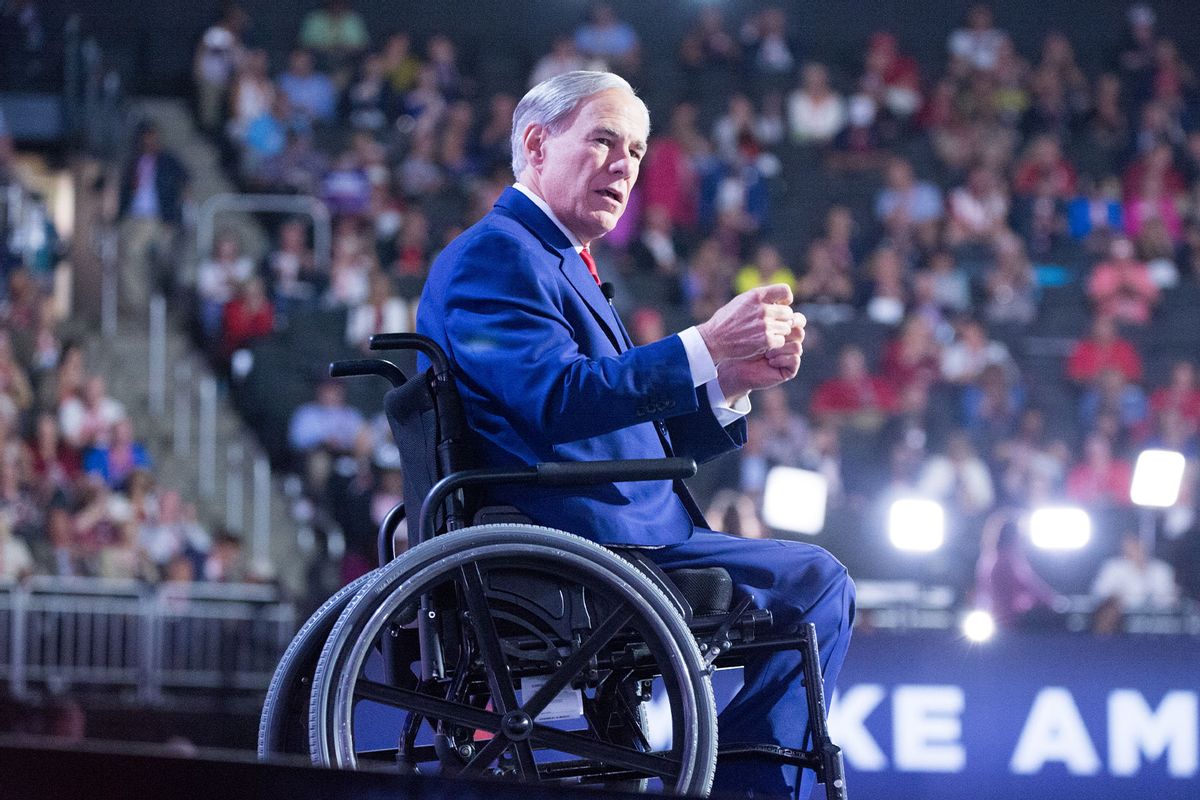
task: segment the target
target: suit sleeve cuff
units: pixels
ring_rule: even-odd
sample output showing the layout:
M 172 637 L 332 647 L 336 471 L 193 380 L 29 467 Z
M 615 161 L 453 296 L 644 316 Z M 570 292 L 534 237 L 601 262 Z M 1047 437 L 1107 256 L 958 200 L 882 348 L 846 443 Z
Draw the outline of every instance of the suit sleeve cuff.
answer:
M 718 381 L 714 379 L 708 382 L 705 386 L 710 406 L 714 415 L 721 426 L 725 427 L 748 415 L 751 409 L 749 394 L 742 395 L 735 404 L 730 405 L 724 395 Z
M 679 333 L 678 337 L 682 342 L 685 350 L 694 387 L 699 387 L 715 381 L 718 375 L 716 366 L 697 328 L 693 326 Z M 724 403 L 723 396 L 720 401 Z

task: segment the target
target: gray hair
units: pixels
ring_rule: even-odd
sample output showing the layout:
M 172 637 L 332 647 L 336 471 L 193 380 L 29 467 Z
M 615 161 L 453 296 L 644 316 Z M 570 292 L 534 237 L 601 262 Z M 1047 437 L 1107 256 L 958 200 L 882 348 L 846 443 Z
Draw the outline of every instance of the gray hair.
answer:
M 525 129 L 531 124 L 543 124 L 552 135 L 558 133 L 566 127 L 565 122 L 582 100 L 594 94 L 611 89 L 624 89 L 636 98 L 646 114 L 648 133 L 649 125 L 649 113 L 644 103 L 625 79 L 613 73 L 597 71 L 571 71 L 550 78 L 536 85 L 528 91 L 515 108 L 511 135 L 512 167 L 514 177 L 518 178 L 526 165 L 523 143 Z

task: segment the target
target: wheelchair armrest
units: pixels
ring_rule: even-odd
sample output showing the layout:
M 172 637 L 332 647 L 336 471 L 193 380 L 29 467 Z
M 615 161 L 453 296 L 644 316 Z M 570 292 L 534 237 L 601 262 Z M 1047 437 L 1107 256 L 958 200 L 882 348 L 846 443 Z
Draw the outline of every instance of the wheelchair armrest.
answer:
M 357 359 L 353 360 L 342 360 L 329 363 L 329 375 L 334 378 L 365 376 L 373 375 L 383 377 L 389 380 L 393 387 L 398 387 L 406 382 L 407 378 L 401 369 L 389 361 L 382 359 Z
M 675 458 L 612 460 L 585 462 L 551 462 L 513 469 L 497 468 L 463 470 L 446 475 L 432 487 L 422 503 L 418 542 L 424 542 L 433 535 L 437 510 L 454 491 L 470 486 L 518 485 L 537 485 L 548 486 L 593 485 L 601 483 L 680 479 L 695 476 L 698 467 L 692 458 Z

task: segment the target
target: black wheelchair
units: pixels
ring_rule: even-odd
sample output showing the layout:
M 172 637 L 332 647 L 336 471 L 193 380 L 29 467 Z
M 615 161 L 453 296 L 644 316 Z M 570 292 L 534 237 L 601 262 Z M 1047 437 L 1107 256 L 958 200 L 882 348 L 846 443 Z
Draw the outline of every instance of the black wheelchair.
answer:
M 470 436 L 447 359 L 435 342 L 413 333 L 372 336 L 371 349 L 416 349 L 432 366 L 410 379 L 392 362 L 378 358 L 333 363 L 334 377 L 375 375 L 392 382 L 384 404 L 404 465 L 406 502 L 392 509 L 379 530 L 380 567 L 337 592 L 305 623 L 281 659 L 260 716 L 259 757 L 306 753 L 319 765 L 349 768 L 385 764 L 403 773 L 480 776 L 701 796 L 708 794 L 718 759 L 764 759 L 814 770 L 829 799 L 847 797 L 841 752 L 828 735 L 815 629 L 773 631 L 770 613 L 734 596 L 730 575 L 720 568 L 664 572 L 635 548 L 607 549 L 574 534 L 536 526 L 514 509 L 484 504 L 485 488 L 523 484 L 562 486 L 641 480 L 679 480 L 696 474 L 692 459 L 549 463 L 518 469 L 479 468 L 471 460 Z M 803 748 L 741 743 L 720 748 L 711 675 L 715 668 L 740 665 L 750 653 L 787 648 L 801 651 L 809 713 L 808 740 Z M 404 521 L 411 547 L 396 557 L 393 537 Z

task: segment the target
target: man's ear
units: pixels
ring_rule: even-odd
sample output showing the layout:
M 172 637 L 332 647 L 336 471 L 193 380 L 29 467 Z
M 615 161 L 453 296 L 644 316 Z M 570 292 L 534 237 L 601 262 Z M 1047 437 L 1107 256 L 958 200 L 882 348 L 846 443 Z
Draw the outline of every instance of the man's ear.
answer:
M 522 143 L 525 149 L 526 160 L 529 165 L 535 167 L 540 167 L 544 157 L 544 147 L 547 137 L 545 126 L 535 123 L 530 123 L 526 128 L 522 139 Z

